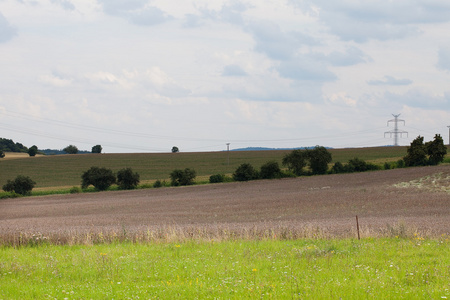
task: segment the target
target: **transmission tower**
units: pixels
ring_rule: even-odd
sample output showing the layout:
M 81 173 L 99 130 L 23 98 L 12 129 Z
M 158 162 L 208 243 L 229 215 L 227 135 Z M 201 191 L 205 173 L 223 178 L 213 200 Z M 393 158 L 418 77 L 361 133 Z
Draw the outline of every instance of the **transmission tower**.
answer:
M 393 113 L 394 119 L 390 120 L 386 123 L 388 127 L 390 122 L 394 122 L 394 129 L 390 131 L 385 132 L 384 135 L 386 138 L 386 134 L 389 134 L 390 136 L 391 139 L 393 134 L 394 137 L 394 146 L 398 146 L 398 139 L 399 135 L 401 138 L 403 134 L 406 134 L 408 137 L 408 133 L 407 131 L 399 130 L 398 127 L 398 123 L 402 121 L 405 126 L 405 121 L 397 118 L 401 115 L 400 114 L 396 115 L 395 116 Z

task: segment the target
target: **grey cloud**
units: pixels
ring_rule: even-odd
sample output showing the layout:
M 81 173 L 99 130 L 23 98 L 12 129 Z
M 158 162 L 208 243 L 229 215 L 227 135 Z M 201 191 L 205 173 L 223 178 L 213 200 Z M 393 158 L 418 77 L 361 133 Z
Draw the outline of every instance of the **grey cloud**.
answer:
M 173 18 L 171 17 L 157 7 L 151 6 L 148 5 L 149 0 L 98 0 L 102 6 L 105 13 L 115 16 L 127 19 L 128 21 L 137 25 L 146 26 L 151 26 L 162 23 Z
M 248 27 L 252 34 L 256 42 L 255 51 L 266 54 L 269 58 L 280 60 L 287 60 L 292 59 L 295 53 L 299 47 L 299 43 L 297 39 L 292 36 L 288 35 L 281 31 L 280 27 L 276 24 L 269 22 L 255 22 Z
M 371 85 L 386 85 L 401 86 L 408 85 L 412 84 L 412 81 L 408 79 L 397 79 L 391 76 L 385 76 L 384 79 L 380 80 L 374 80 L 368 81 L 368 84 Z
M 66 0 L 51 0 L 52 3 L 60 5 L 62 7 L 67 10 L 75 10 L 75 6 L 70 2 L 72 1 Z
M 222 71 L 222 76 L 247 76 L 247 74 L 240 66 L 236 65 L 227 65 L 226 67 L 225 65 L 223 72 Z
M 376 0 L 370 0 L 362 2 L 358 1 L 338 1 L 318 0 L 314 1 L 302 0 L 292 0 L 290 2 L 304 10 L 306 5 L 318 8 L 318 16 L 323 23 L 329 28 L 330 32 L 338 36 L 344 40 L 352 40 L 358 42 L 365 42 L 370 39 L 385 40 L 402 38 L 419 33 L 417 25 L 427 23 L 439 23 L 448 21 L 450 13 L 450 3 L 443 1 L 406 0 L 390 1 L 381 3 Z
M 362 51 L 355 47 L 348 47 L 345 52 L 340 52 L 336 51 L 332 52 L 328 55 L 325 55 L 320 53 L 312 54 L 315 58 L 325 61 L 328 61 L 331 65 L 336 66 L 350 66 L 355 65 L 360 63 L 364 63 L 372 61 L 372 59 Z
M 5 18 L 1 12 L 0 13 L 0 43 L 3 43 L 8 41 L 12 39 L 17 33 L 16 29 L 10 25 L 6 18 Z
M 438 61 L 437 66 L 438 68 L 443 70 L 450 71 L 450 48 L 441 48 L 439 51 L 438 57 Z
M 333 81 L 337 79 L 336 75 L 328 70 L 325 64 L 321 62 L 309 59 L 305 56 L 302 60 L 298 59 L 293 61 L 283 61 L 276 69 L 282 77 L 296 80 L 309 81 L 313 81 L 324 82 Z
M 234 0 L 236 1 L 230 1 L 227 4 L 223 5 L 221 9 L 217 11 L 204 8 L 200 8 L 199 10 L 201 14 L 201 18 L 230 23 L 236 25 L 243 25 L 244 21 L 242 15 L 242 13 L 246 11 L 249 7 L 249 5 L 242 3 L 244 2 Z

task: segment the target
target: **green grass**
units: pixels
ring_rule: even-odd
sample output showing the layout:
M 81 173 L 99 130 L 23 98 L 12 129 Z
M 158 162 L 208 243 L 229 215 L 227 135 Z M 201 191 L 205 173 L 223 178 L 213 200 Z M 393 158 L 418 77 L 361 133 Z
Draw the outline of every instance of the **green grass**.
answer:
M 351 239 L 337 240 L 265 240 L 191 241 L 179 243 L 142 243 L 134 244 L 129 242 L 108 244 L 64 246 L 48 245 L 0 248 L 0 299 L 154 299 L 340 299 L 441 299 L 450 298 L 450 242 L 447 236 L 436 239 L 424 239 L 417 236 L 409 239 L 388 238 L 355 240 Z
M 277 161 L 280 165 L 284 155 L 291 151 L 277 150 L 275 151 L 243 151 L 217 152 L 192 153 L 122 154 L 90 154 L 31 157 L 9 160 L 0 160 L 0 185 L 4 184 L 8 179 L 12 179 L 19 175 L 29 176 L 37 183 L 36 188 L 55 187 L 66 187 L 79 186 L 81 182 L 81 174 L 93 166 L 109 168 L 116 172 L 122 168 L 131 167 L 134 171 L 139 173 L 142 183 L 154 181 L 160 179 L 168 179 L 170 172 L 176 169 L 193 168 L 197 173 L 197 177 L 208 177 L 214 174 L 232 174 L 241 163 L 249 163 L 259 169 L 261 165 L 271 160 Z M 382 164 L 386 161 L 395 161 L 406 155 L 406 147 L 380 147 L 374 148 L 336 149 L 331 151 L 334 161 L 346 162 L 350 159 L 356 157 L 368 161 Z

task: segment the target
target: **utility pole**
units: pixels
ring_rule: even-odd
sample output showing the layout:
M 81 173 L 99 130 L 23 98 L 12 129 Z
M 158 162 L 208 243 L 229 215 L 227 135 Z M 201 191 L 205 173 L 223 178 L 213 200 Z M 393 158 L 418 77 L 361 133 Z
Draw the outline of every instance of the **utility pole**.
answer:
M 450 145 L 450 126 L 446 126 L 449 128 L 449 147 Z
M 398 123 L 402 121 L 405 126 L 405 121 L 397 118 L 401 115 L 400 114 L 396 115 L 393 114 L 394 118 L 395 119 L 390 120 L 386 123 L 388 127 L 390 122 L 394 122 L 394 130 L 388 131 L 384 133 L 385 138 L 387 133 L 388 134 L 389 134 L 391 138 L 393 134 L 394 136 L 394 146 L 398 146 L 398 139 L 399 135 L 401 138 L 403 134 L 406 134 L 408 137 L 408 133 L 407 131 L 399 130 L 398 127 Z

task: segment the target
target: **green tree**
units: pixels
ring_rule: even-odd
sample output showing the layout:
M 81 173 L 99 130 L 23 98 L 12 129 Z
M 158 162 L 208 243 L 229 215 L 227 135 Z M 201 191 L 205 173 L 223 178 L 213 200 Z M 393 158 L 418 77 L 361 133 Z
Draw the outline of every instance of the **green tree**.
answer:
M 76 154 L 78 153 L 78 149 L 77 147 L 73 145 L 70 145 L 66 147 L 62 150 L 69 154 Z
M 282 165 L 285 166 L 296 175 L 299 176 L 303 174 L 303 168 L 307 166 L 307 156 L 305 152 L 297 149 L 298 150 L 294 150 L 290 153 L 285 155 L 282 160 Z
M 92 147 L 92 151 L 90 152 L 100 154 L 102 151 L 102 146 L 100 145 L 96 145 Z
M 193 185 L 196 174 L 195 170 L 187 168 L 183 170 L 179 169 L 174 170 L 170 173 L 171 183 L 172 186 L 178 186 Z
M 0 150 L 0 158 L 4 158 L 5 156 L 5 152 L 4 154 L 3 150 Z
M 140 175 L 136 172 L 132 172 L 134 171 L 130 168 L 126 168 L 118 171 L 117 176 L 117 182 L 120 189 L 135 189 L 139 183 L 140 181 Z
M 328 170 L 328 165 L 332 160 L 332 156 L 331 154 L 325 147 L 321 146 L 316 146 L 314 149 L 310 150 L 306 150 L 306 157 L 307 157 L 309 161 L 309 165 L 313 174 L 315 175 L 320 174 L 325 174 Z
M 179 148 L 175 146 L 173 146 L 171 150 L 172 153 L 178 153 L 179 152 Z
M 260 171 L 260 177 L 263 179 L 267 179 L 280 178 L 282 177 L 282 173 L 279 165 L 278 162 L 274 161 L 270 161 L 261 166 Z
M 426 148 L 423 142 L 424 138 L 420 136 L 417 137 L 417 138 L 412 141 L 410 145 L 407 149 L 407 155 L 403 158 L 406 167 L 417 166 L 423 166 L 427 164 L 427 153 Z
M 92 167 L 88 170 L 82 174 L 82 183 L 81 187 L 84 189 L 92 185 L 97 189 L 102 191 L 107 189 L 116 182 L 116 178 L 112 170 L 106 168 Z
M 32 157 L 36 156 L 36 155 L 38 152 L 38 147 L 35 145 L 31 146 L 28 150 L 28 153 L 30 157 Z
M 233 174 L 233 179 L 237 181 L 246 181 L 258 179 L 259 177 L 258 171 L 250 164 L 248 163 L 243 163 L 237 168 Z
M 440 163 L 444 160 L 444 158 L 447 153 L 447 149 L 442 138 L 439 134 L 436 134 L 433 141 L 432 141 L 425 143 L 425 145 L 426 151 L 429 157 L 427 162 L 431 165 L 436 165 Z
M 25 195 L 29 195 L 34 187 L 36 183 L 30 177 L 21 175 L 19 175 L 13 180 L 8 180 L 6 184 L 2 187 L 3 190 L 9 192 L 14 192 L 18 194 Z

